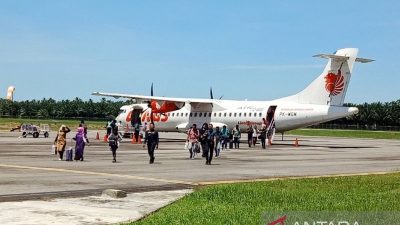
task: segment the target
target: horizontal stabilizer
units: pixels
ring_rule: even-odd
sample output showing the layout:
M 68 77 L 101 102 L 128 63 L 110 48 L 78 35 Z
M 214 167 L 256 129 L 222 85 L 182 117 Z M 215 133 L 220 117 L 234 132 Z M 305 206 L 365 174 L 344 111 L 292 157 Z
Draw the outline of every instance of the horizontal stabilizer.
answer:
M 375 61 L 375 60 L 363 58 L 356 58 L 355 62 L 356 60 L 356 62 L 367 63 Z
M 318 57 L 328 59 L 332 59 L 341 60 L 345 61 L 349 59 L 349 57 L 345 56 L 336 55 L 330 54 L 318 54 L 313 56 L 314 57 Z
M 332 54 L 318 54 L 313 56 L 314 57 L 318 57 L 328 59 L 334 59 L 340 61 L 345 61 L 349 59 L 349 57 L 345 56 L 336 55 Z M 367 63 L 375 61 L 375 60 L 363 58 L 356 58 L 355 61 L 358 62 L 363 63 Z

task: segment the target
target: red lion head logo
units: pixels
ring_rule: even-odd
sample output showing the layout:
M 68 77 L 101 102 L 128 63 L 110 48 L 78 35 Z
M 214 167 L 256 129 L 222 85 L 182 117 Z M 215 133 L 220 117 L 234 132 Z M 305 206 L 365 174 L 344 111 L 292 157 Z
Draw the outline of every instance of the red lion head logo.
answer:
M 324 78 L 325 78 L 325 88 L 330 94 L 334 96 L 340 94 L 344 89 L 344 76 L 342 76 L 341 71 L 341 67 L 342 67 L 341 65 L 338 71 L 338 74 L 334 74 L 333 72 L 329 72 Z

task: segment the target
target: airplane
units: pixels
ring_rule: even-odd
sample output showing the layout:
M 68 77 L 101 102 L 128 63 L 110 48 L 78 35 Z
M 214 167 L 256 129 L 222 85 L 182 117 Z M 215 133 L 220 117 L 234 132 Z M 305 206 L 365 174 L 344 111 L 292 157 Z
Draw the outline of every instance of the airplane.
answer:
M 151 96 L 111 93 L 95 92 L 91 94 L 98 96 L 104 96 L 118 98 L 125 98 L 135 100 L 135 104 L 123 106 L 116 119 L 127 134 L 132 133 L 132 125 L 154 122 L 158 131 L 173 132 L 186 132 L 194 123 L 200 127 L 204 123 L 211 123 L 215 127 L 227 126 L 230 130 L 238 124 L 241 131 L 246 131 L 250 124 L 260 126 L 264 124 L 268 125 L 268 133 L 273 128 L 273 133 L 277 132 L 282 133 L 282 138 L 284 132 L 345 117 L 351 116 L 358 113 L 358 107 L 344 107 L 343 104 L 355 62 L 366 63 L 374 61 L 370 59 L 357 58 L 358 48 L 343 48 L 332 54 L 320 54 L 313 56 L 328 59 L 328 61 L 322 73 L 303 90 L 296 94 L 270 101 L 250 101 L 213 99 L 211 92 L 211 99 L 162 97 L 153 96 L 153 86 L 151 90 Z

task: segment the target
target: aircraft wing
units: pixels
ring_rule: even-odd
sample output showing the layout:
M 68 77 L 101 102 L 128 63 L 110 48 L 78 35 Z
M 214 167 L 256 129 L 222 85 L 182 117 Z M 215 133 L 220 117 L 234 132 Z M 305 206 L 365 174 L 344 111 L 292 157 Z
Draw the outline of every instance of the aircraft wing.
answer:
M 186 98 L 165 97 L 154 96 L 134 95 L 127 94 L 109 93 L 97 92 L 93 92 L 92 95 L 100 96 L 113 97 L 117 99 L 120 98 L 134 99 L 140 102 L 147 102 L 152 100 L 159 101 L 163 102 L 164 101 L 180 103 L 205 103 L 212 104 L 214 103 L 212 99 L 206 99 Z

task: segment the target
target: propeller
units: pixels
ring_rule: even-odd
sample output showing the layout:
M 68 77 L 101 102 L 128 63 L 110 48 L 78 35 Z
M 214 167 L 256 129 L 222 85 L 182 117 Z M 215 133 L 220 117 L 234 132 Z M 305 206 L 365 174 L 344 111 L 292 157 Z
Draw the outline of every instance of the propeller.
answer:
M 213 91 L 211 86 L 210 88 L 210 99 L 214 99 L 213 95 Z M 220 101 L 223 97 L 223 96 L 222 94 L 219 98 Z

